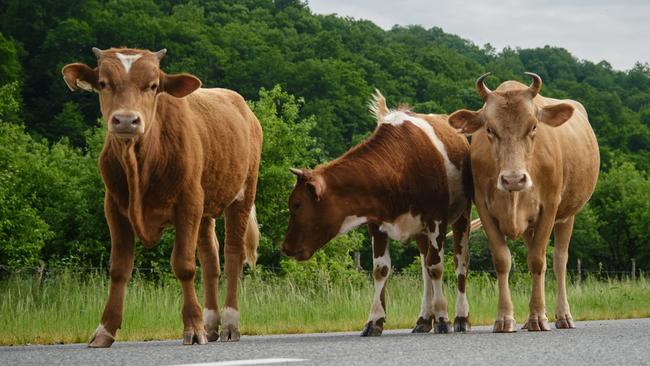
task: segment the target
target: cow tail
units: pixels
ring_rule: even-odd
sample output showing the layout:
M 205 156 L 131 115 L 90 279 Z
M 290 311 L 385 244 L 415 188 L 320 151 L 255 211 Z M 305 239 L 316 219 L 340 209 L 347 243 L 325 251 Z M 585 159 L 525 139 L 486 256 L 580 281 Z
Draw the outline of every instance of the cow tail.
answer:
M 253 205 L 250 212 L 249 216 L 245 235 L 244 240 L 244 247 L 245 261 L 251 268 L 255 268 L 256 263 L 257 259 L 257 250 L 259 243 L 260 235 L 256 216 L 256 212 L 255 205 Z

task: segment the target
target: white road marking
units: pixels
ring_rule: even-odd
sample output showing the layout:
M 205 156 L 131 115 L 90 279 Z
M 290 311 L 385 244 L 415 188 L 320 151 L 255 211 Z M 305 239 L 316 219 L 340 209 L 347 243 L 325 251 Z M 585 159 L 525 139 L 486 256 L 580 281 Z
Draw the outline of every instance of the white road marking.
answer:
M 172 365 L 175 366 L 229 366 L 252 365 L 257 365 L 274 364 L 281 363 L 298 362 L 302 362 L 309 361 L 305 359 L 279 358 L 268 358 L 264 359 L 235 360 L 228 361 L 212 362 L 204 363 L 188 364 Z

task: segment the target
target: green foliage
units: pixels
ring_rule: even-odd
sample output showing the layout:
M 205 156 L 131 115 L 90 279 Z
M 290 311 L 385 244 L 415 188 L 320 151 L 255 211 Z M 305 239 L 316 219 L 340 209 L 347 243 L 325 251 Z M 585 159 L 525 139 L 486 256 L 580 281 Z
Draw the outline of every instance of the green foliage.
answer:
M 9 82 L 18 80 L 21 72 L 21 66 L 19 62 L 15 44 L 10 40 L 4 37 L 2 33 L 0 33 L 0 86 Z

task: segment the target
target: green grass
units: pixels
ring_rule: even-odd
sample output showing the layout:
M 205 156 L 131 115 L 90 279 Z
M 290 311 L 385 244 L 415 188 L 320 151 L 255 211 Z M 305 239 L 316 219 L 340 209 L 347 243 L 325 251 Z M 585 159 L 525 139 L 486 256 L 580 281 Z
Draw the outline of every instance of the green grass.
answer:
M 34 277 L 14 276 L 0 282 L 0 345 L 86 342 L 98 324 L 107 294 L 108 277 L 98 274 L 73 274 L 66 273 L 40 280 Z M 241 326 L 243 334 L 266 334 L 361 330 L 366 320 L 373 293 L 373 286 L 369 279 L 364 285 L 333 285 L 329 283 L 315 283 L 306 287 L 298 287 L 287 280 L 277 278 L 264 281 L 246 277 L 240 292 L 241 312 Z M 182 328 L 180 311 L 182 300 L 180 286 L 172 281 L 152 282 L 137 277 L 129 283 L 122 329 L 118 333 L 118 340 L 180 339 Z M 602 280 L 588 279 L 579 286 L 573 283 L 569 286 L 569 300 L 576 320 L 650 317 L 650 280 L 642 278 L 635 280 Z M 421 298 L 421 280 L 405 275 L 390 278 L 388 291 L 387 328 L 411 328 L 418 315 Z M 496 313 L 497 289 L 494 280 L 487 275 L 477 274 L 468 280 L 468 293 L 472 324 L 492 324 Z M 510 282 L 518 322 L 522 323 L 527 316 L 530 282 L 527 275 L 519 274 Z M 548 315 L 553 318 L 555 300 L 555 284 L 549 274 L 546 287 Z M 454 316 L 455 289 L 449 286 L 446 290 L 449 302 L 450 316 Z M 223 290 L 219 299 L 223 302 Z

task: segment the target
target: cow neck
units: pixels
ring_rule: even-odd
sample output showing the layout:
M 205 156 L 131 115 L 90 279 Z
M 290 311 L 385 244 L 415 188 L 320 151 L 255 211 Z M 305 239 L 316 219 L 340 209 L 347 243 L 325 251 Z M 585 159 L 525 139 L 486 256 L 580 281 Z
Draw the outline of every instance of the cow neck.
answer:
M 146 195 L 152 173 L 160 162 L 160 132 L 157 126 L 159 124 L 154 122 L 149 130 L 142 137 L 130 139 L 125 141 L 114 139 L 112 141 L 119 162 L 126 176 L 128 189 L 128 217 L 137 235 L 142 239 L 146 241 L 148 236 L 143 223 L 143 197 Z
M 345 211 L 346 216 L 352 216 L 367 217 L 369 221 L 381 220 L 382 217 L 388 214 L 386 210 L 391 190 L 389 180 L 385 179 L 388 168 L 385 164 L 373 162 L 378 155 L 357 150 L 338 159 L 329 164 L 322 167 L 321 173 L 326 183 L 326 190 L 332 195 L 337 197 L 343 202 L 342 207 Z

